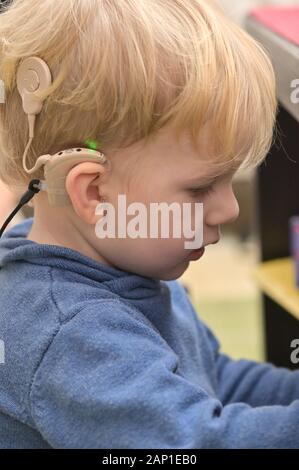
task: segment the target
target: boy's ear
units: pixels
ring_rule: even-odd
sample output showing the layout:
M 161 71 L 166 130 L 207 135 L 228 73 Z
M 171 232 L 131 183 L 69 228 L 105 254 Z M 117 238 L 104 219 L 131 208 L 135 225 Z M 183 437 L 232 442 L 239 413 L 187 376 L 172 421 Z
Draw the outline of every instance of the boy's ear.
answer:
M 101 178 L 107 170 L 101 163 L 84 162 L 79 164 L 78 164 L 69 171 L 65 181 L 65 188 L 71 201 L 74 210 L 79 217 L 85 222 L 91 225 L 95 225 L 99 217 L 99 216 L 95 214 L 96 208 L 99 203 L 102 202 L 101 191 Z

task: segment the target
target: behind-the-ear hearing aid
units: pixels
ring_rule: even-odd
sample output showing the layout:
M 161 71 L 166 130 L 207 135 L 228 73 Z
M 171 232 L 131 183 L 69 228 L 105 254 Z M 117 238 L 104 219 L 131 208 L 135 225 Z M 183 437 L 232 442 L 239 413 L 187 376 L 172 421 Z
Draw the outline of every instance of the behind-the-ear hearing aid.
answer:
M 17 87 L 22 99 L 23 110 L 28 117 L 29 129 L 29 140 L 24 152 L 22 160 L 24 170 L 29 174 L 44 166 L 44 180 L 31 180 L 29 184 L 27 192 L 21 198 L 18 205 L 4 223 L 0 230 L 0 238 L 11 220 L 22 206 L 30 201 L 35 194 L 42 190 L 46 190 L 48 197 L 49 204 L 53 206 L 62 206 L 71 204 L 69 197 L 65 189 L 65 180 L 68 173 L 72 167 L 81 162 L 90 161 L 102 164 L 107 163 L 107 159 L 104 154 L 95 150 L 86 148 L 74 148 L 61 151 L 53 155 L 48 154 L 40 156 L 32 169 L 28 169 L 26 165 L 26 157 L 34 136 L 35 120 L 37 115 L 42 111 L 43 103 L 42 99 L 36 97 L 35 92 L 46 90 L 52 83 L 52 78 L 50 70 L 45 61 L 38 57 L 29 57 L 22 61 L 17 70 Z
M 47 191 L 48 201 L 51 206 L 64 206 L 72 204 L 65 188 L 65 182 L 68 172 L 77 164 L 83 162 L 94 162 L 103 164 L 107 162 L 106 157 L 101 153 L 92 149 L 80 148 L 74 148 L 58 152 L 54 155 L 44 155 L 38 158 L 34 167 L 29 171 L 32 173 L 43 165 L 44 167 L 44 181 L 41 181 L 40 189 L 44 189 Z

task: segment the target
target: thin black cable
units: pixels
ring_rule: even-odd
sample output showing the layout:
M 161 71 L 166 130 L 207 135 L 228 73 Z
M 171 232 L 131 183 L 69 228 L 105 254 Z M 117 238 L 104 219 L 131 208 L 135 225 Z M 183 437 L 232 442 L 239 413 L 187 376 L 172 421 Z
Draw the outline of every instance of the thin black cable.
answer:
M 3 233 L 5 230 L 7 226 L 16 214 L 22 207 L 23 206 L 31 200 L 35 194 L 36 194 L 41 190 L 39 186 L 40 184 L 40 180 L 36 179 L 32 179 L 34 180 L 31 180 L 28 186 L 28 190 L 24 193 L 15 209 L 13 211 L 6 220 L 2 226 L 0 230 L 0 237 L 1 239 Z

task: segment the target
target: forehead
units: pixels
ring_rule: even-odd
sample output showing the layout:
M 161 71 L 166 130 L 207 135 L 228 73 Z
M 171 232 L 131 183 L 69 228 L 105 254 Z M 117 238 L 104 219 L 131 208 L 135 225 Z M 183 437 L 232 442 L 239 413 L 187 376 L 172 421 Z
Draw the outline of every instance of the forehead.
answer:
M 172 179 L 176 181 L 188 180 L 192 181 L 200 178 L 204 181 L 209 181 L 213 178 L 232 174 L 237 171 L 241 163 L 229 162 L 217 158 L 217 154 L 214 143 L 215 139 L 213 135 L 212 127 L 207 123 L 198 135 L 195 146 L 190 133 L 187 128 L 178 136 L 170 125 L 162 131 L 156 141 L 155 152 L 155 158 L 152 159 L 152 163 L 159 161 L 159 166 L 161 170 L 167 168 L 167 175 Z
M 205 126 L 197 137 L 196 148 L 193 143 L 189 129 L 183 129 L 179 134 L 175 131 L 174 127 L 168 124 L 168 125 L 159 130 L 149 142 L 144 149 L 146 154 L 148 155 L 152 163 L 158 163 L 167 165 L 170 167 L 181 166 L 188 166 L 197 165 L 199 161 L 209 163 L 213 158 L 214 154 L 212 133 L 209 126 Z
M 200 184 L 209 183 L 211 179 L 235 172 L 236 168 L 230 163 L 215 158 L 216 152 L 214 149 L 214 143 L 215 139 L 210 125 L 206 124 L 201 130 L 199 134 L 195 146 L 192 139 L 190 130 L 186 129 L 177 134 L 173 126 L 168 124 L 147 139 L 143 139 L 122 151 L 118 161 L 120 168 L 125 161 L 131 161 L 132 165 L 128 165 L 130 176 L 136 183 L 139 181 L 144 184 L 149 181 L 151 185 L 158 181 L 176 186 L 195 181 L 199 182 Z

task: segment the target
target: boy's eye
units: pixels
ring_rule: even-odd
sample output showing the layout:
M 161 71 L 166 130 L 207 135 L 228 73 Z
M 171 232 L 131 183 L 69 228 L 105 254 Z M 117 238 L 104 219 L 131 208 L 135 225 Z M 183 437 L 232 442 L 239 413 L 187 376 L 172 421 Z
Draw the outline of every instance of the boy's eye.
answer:
M 213 191 L 213 187 L 211 184 L 210 186 L 194 188 L 190 188 L 189 191 L 190 192 L 192 196 L 196 197 L 197 196 L 206 196 L 212 193 Z

